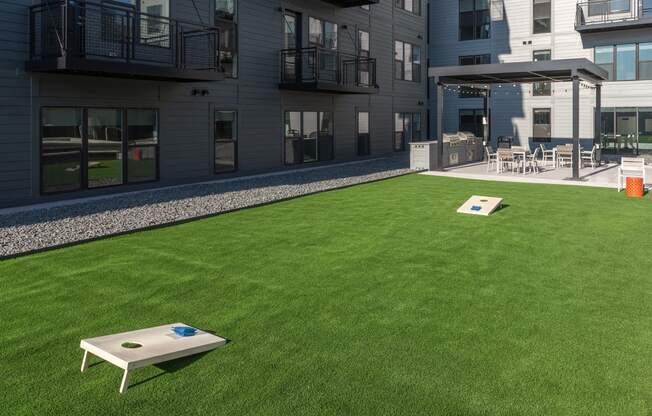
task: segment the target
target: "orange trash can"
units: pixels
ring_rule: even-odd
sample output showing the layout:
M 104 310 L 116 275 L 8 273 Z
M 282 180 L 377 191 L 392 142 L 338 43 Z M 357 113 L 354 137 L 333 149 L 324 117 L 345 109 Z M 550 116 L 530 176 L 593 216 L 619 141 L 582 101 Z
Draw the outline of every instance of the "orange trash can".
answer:
M 632 177 L 626 177 L 626 196 L 631 197 L 640 198 L 644 196 L 644 184 L 642 178 Z

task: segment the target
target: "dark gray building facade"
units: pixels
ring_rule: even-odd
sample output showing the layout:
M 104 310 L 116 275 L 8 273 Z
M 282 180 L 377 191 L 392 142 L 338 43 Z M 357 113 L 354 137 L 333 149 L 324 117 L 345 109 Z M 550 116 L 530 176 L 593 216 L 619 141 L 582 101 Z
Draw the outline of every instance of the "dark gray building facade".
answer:
M 152 187 L 366 158 L 407 150 L 407 143 L 427 137 L 427 0 L 52 0 L 41 3 L 24 0 L 0 1 L 0 40 L 1 44 L 0 79 L 0 207 Z

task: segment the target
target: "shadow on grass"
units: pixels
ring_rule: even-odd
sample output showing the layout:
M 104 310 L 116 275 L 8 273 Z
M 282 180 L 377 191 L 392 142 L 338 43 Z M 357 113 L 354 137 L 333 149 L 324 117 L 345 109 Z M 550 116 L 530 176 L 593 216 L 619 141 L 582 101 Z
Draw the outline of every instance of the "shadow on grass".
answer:
M 129 386 L 130 389 L 149 382 L 163 376 L 175 373 L 182 370 L 200 360 L 216 350 L 212 350 L 186 357 L 184 357 L 162 363 L 156 364 L 153 366 L 163 371 L 159 373 L 134 383 Z M 210 333 L 216 336 L 216 331 L 204 330 L 204 332 Z M 232 341 L 227 338 L 225 346 L 229 344 Z

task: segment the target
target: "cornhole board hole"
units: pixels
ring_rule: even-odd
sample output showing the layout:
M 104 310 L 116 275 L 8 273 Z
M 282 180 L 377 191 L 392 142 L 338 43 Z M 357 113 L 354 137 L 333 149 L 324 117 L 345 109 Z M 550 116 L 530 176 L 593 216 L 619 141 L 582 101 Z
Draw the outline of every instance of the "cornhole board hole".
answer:
M 82 373 L 88 369 L 90 353 L 124 370 L 123 376 L 119 391 L 123 394 L 128 389 L 130 372 L 136 369 L 193 355 L 213 350 L 226 344 L 225 339 L 200 330 L 193 336 L 179 336 L 171 328 L 188 326 L 182 323 L 177 323 L 150 328 L 82 340 L 80 346 L 84 351 L 81 369 Z
M 489 216 L 490 215 L 502 207 L 503 200 L 502 198 L 479 196 L 473 196 L 457 210 L 458 213 L 465 214 L 485 216 Z

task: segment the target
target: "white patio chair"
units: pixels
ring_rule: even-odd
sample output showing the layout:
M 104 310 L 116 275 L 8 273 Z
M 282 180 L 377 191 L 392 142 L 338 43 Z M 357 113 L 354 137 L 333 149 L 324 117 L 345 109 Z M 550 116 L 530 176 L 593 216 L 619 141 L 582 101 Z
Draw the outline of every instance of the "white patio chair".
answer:
M 638 178 L 642 178 L 645 186 L 646 180 L 645 159 L 641 158 L 631 158 L 623 157 L 621 160 L 621 164 L 618 170 L 618 192 L 621 192 L 624 188 L 624 183 L 628 177 Z
M 597 144 L 593 146 L 592 150 L 588 151 L 582 151 L 581 154 L 581 166 L 583 167 L 585 166 L 585 162 L 587 162 L 591 165 L 592 169 L 595 169 L 597 162 L 596 154 L 597 154 L 598 145 Z
M 485 153 L 487 160 L 487 171 L 488 173 L 491 169 L 492 165 L 496 167 L 496 170 L 498 170 L 498 153 L 493 151 L 492 147 L 490 146 L 485 146 Z
M 536 148 L 534 152 L 535 153 L 530 154 L 526 156 L 526 166 L 523 168 L 538 175 L 539 171 L 540 173 L 538 162 L 539 158 L 539 154 L 541 150 L 540 148 Z
M 540 144 L 539 147 L 541 151 L 542 155 L 542 165 L 545 166 L 550 166 L 554 167 L 556 163 L 555 162 L 555 150 L 553 149 L 547 150 L 543 144 Z

